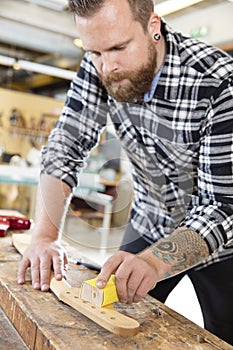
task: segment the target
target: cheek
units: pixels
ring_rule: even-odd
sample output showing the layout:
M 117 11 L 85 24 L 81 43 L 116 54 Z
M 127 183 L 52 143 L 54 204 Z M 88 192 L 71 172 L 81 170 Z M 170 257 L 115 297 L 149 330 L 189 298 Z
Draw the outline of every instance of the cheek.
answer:
M 113 59 L 119 72 L 122 72 L 134 70 L 134 69 L 137 65 L 137 61 L 138 61 L 136 53 L 132 50 L 123 50 L 125 51 L 116 52 Z
M 99 57 L 94 56 L 96 55 L 91 55 L 90 53 L 90 58 L 92 63 L 97 71 L 97 72 L 101 72 L 101 65 L 102 67 L 101 58 Z
M 131 69 L 139 67 L 147 62 L 148 56 L 148 50 L 145 48 L 140 46 L 136 46 L 132 48 L 124 58 L 124 59 L 127 63 Z

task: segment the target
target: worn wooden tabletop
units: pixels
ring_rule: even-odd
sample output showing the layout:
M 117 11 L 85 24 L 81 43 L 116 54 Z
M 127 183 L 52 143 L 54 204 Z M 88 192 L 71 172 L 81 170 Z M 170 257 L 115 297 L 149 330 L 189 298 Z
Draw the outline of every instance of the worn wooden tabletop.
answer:
M 0 307 L 0 346 L 1 350 L 26 350 L 28 349 L 22 339 L 17 332 Z
M 134 337 L 123 337 L 113 334 L 99 326 L 75 310 L 61 302 L 51 292 L 45 293 L 33 290 L 30 281 L 30 273 L 28 273 L 26 284 L 21 286 L 17 284 L 16 279 L 17 268 L 21 257 L 12 245 L 11 234 L 0 239 L 0 306 L 18 332 L 29 349 L 42 350 L 89 350 L 113 350 L 117 349 L 138 350 L 144 349 L 177 350 L 189 349 L 202 350 L 232 350 L 232 347 L 210 333 L 196 325 L 179 314 L 149 296 L 139 303 L 132 305 L 125 305 L 118 302 L 115 306 L 117 310 L 139 321 L 140 325 L 140 332 Z M 84 280 L 95 277 L 96 273 L 80 266 L 71 265 L 68 274 L 68 282 L 73 286 L 79 287 Z M 68 254 L 75 255 L 74 249 L 64 244 Z M 5 350 L 9 348 L 1 346 L 1 350 Z

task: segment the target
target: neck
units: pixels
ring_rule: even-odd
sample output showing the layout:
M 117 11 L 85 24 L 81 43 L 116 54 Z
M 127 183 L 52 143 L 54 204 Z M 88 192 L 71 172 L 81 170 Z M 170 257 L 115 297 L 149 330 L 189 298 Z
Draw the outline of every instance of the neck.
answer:
M 156 74 L 160 69 L 164 63 L 166 54 L 166 42 L 164 36 L 161 36 L 161 38 L 158 44 L 157 49 L 157 65 L 155 73 Z

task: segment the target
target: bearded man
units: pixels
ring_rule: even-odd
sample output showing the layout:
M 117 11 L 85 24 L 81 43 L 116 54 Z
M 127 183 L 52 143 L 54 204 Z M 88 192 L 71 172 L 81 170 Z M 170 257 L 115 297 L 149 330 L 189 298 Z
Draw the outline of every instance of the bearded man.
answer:
M 116 277 L 117 292 L 121 301 L 127 303 L 137 302 L 148 293 L 163 302 L 182 277 L 187 274 L 193 283 L 203 314 L 205 328 L 233 345 L 233 284 L 231 275 L 233 267 L 233 188 L 232 184 L 233 170 L 233 72 L 233 61 L 228 55 L 218 49 L 173 31 L 154 11 L 153 0 L 69 0 L 70 8 L 74 14 L 76 26 L 86 52 L 77 75 L 72 82 L 62 114 L 42 155 L 42 167 L 35 224 L 31 245 L 25 253 L 19 268 L 18 283 L 24 283 L 26 269 L 31 266 L 32 284 L 35 289 L 48 290 L 51 266 L 58 280 L 66 275 L 67 257 L 60 244 L 60 233 L 62 229 L 62 219 L 69 205 L 73 186 L 77 186 L 77 174 L 82 168 L 89 153 L 96 145 L 109 115 L 131 163 L 135 195 L 125 235 L 120 249 L 106 261 L 98 277 L 98 286 L 102 289 L 113 272 Z

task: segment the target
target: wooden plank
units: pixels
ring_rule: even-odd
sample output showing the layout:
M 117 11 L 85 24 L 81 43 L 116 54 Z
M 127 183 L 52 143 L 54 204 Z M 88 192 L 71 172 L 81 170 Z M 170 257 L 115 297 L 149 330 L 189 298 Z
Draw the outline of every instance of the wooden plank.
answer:
M 0 269 L 0 305 L 25 342 L 29 349 L 42 350 L 65 350 L 69 349 L 82 350 L 115 350 L 120 348 L 130 350 L 140 349 L 181 350 L 185 349 L 206 350 L 232 350 L 233 347 L 218 338 L 152 298 L 148 296 L 142 302 L 131 305 L 116 303 L 116 307 L 118 311 L 137 320 L 140 324 L 140 332 L 132 337 L 122 337 L 111 333 L 98 325 L 77 311 L 59 301 L 52 293 L 45 293 L 31 289 L 30 273 L 27 274 L 27 281 L 25 285 L 19 286 L 16 281 L 17 266 L 22 257 L 11 246 L 11 237 L 8 236 L 0 239 L 0 254 L 1 258 Z M 95 277 L 95 273 L 81 266 L 71 265 L 68 274 L 68 282 L 74 287 L 80 287 L 83 281 Z
M 26 350 L 28 349 L 23 341 L 4 313 L 3 312 L 1 308 L 0 309 L 0 346 L 1 350 L 10 350 L 14 349 L 21 350 Z

